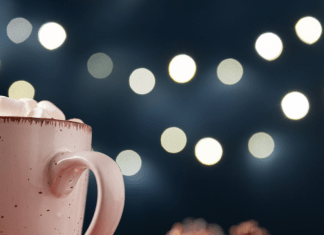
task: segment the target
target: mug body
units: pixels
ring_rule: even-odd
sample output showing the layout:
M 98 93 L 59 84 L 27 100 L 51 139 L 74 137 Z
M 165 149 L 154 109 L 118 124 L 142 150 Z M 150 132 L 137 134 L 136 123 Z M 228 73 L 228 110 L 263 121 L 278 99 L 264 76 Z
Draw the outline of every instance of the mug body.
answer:
M 0 116 L 0 234 L 11 235 L 46 235 L 63 235 L 67 234 L 72 235 L 81 235 L 84 216 L 89 173 L 88 169 L 83 172 L 72 192 L 67 196 L 60 198 L 55 197 L 49 190 L 48 173 L 48 165 L 54 154 L 58 152 L 91 151 L 92 132 L 91 127 L 85 124 L 62 120 L 22 117 L 8 117 Z

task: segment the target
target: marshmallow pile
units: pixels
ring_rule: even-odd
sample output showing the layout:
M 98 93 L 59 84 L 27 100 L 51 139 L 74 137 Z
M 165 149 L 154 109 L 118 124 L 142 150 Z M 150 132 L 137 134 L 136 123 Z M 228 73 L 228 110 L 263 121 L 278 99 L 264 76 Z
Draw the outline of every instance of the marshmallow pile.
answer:
M 33 99 L 29 98 L 20 98 L 19 100 L 11 98 L 4 96 L 0 96 L 0 116 L 15 116 L 24 117 L 45 118 L 52 119 L 66 120 L 64 113 L 57 107 L 49 101 L 45 100 L 38 102 Z M 66 121 L 71 121 L 75 122 L 84 123 L 81 119 L 73 118 Z

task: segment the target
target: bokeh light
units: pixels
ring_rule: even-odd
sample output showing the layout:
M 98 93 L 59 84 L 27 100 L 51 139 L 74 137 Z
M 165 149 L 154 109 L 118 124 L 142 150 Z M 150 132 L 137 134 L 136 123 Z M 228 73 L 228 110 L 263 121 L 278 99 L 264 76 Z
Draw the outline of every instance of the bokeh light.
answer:
M 273 138 L 268 134 L 263 132 L 260 132 L 255 134 L 249 139 L 248 146 L 249 152 L 255 157 L 260 159 L 265 158 L 271 155 L 273 151 L 275 146 Z
M 263 58 L 269 61 L 270 61 L 274 60 L 278 58 L 282 52 L 283 48 L 283 45 L 281 39 L 275 34 L 270 32 L 260 35 L 257 40 L 256 39 L 255 48 L 259 55 Z
M 136 93 L 142 95 L 147 94 L 152 91 L 155 85 L 155 78 L 152 72 L 149 70 L 145 68 L 140 68 L 135 70 L 134 70 L 130 76 L 129 80 L 129 84 L 132 90 Z
M 212 165 L 220 161 L 221 157 L 222 157 L 223 151 L 221 144 L 216 140 L 212 138 L 209 137 L 199 140 L 195 147 L 195 155 L 198 160 L 202 163 L 206 165 Z
M 53 50 L 56 49 L 61 46 L 64 42 L 66 38 L 66 33 L 63 27 L 60 25 L 54 22 L 50 22 L 42 25 L 39 30 L 38 34 L 38 38 L 40 42 L 43 47 L 49 50 Z
M 169 65 L 169 72 L 170 76 L 175 82 L 180 83 L 185 83 L 191 80 L 194 76 L 196 72 L 196 65 L 193 59 L 189 56 L 184 54 L 180 54 L 180 55 L 175 56 L 171 61 Z
M 316 42 L 320 37 L 322 33 L 322 28 L 321 24 L 318 20 L 313 17 L 308 16 L 302 18 L 296 23 L 295 30 L 300 40 L 307 44 L 312 44 Z
M 103 53 L 95 53 L 97 54 L 93 54 L 89 59 L 87 63 L 87 68 L 89 73 L 95 78 L 101 79 L 105 78 L 110 75 L 113 69 L 113 63 L 110 57 L 107 55 Z
M 237 84 L 235 83 L 239 82 L 243 75 L 243 66 L 236 60 L 231 58 L 223 60 L 218 66 L 217 69 L 217 75 L 220 81 L 225 84 L 230 85 Z
M 7 35 L 11 41 L 17 44 L 24 42 L 30 35 L 32 31 L 32 27 L 31 23 L 27 20 L 23 18 L 16 18 L 12 20 L 11 20 L 8 25 L 7 28 Z
M 35 94 L 35 90 L 33 86 L 28 82 L 23 80 L 21 80 L 14 82 L 9 88 L 8 93 L 8 97 L 11 98 L 15 99 L 26 98 L 34 99 Z
M 162 146 L 167 152 L 172 153 L 177 153 L 183 150 L 187 142 L 187 138 L 185 133 L 180 129 L 176 127 L 170 127 L 163 132 L 161 136 L 161 144 Z
M 117 159 L 116 157 L 116 162 L 120 169 L 123 175 L 127 176 L 131 176 L 136 174 L 140 169 L 142 164 L 141 158 L 135 151 L 131 150 L 125 150 L 118 154 Z
M 283 99 L 281 103 L 281 106 L 284 113 L 287 117 L 294 120 L 298 120 L 306 116 L 309 110 L 309 103 L 307 97 L 303 94 L 299 92 L 291 92 L 286 95 Z

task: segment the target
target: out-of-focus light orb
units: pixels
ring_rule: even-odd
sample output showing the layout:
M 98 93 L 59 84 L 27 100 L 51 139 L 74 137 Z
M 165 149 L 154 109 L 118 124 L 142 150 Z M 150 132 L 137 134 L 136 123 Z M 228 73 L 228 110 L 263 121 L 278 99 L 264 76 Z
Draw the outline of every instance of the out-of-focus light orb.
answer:
M 290 93 L 289 93 L 282 99 L 281 106 L 284 113 L 287 117 L 294 120 L 298 120 L 304 117 L 305 117 L 309 110 L 309 103 L 307 97 L 303 94 L 299 92 L 292 92 Z
M 34 87 L 28 82 L 23 80 L 21 80 L 14 82 L 9 88 L 8 93 L 8 97 L 10 98 L 17 99 L 17 100 L 21 98 L 29 98 L 34 99 L 35 91 Z
M 23 18 L 16 18 L 12 20 L 11 20 L 8 25 L 7 28 L 7 35 L 11 41 L 17 44 L 24 42 L 30 35 L 32 31 L 32 27 L 31 23 L 27 20 Z
M 142 164 L 141 158 L 135 151 L 131 150 L 125 150 L 118 154 L 117 159 L 116 157 L 116 162 L 120 169 L 123 175 L 127 176 L 131 176 L 136 174 L 140 169 Z
M 322 33 L 322 28 L 321 24 L 318 20 L 313 17 L 308 16 L 302 18 L 296 23 L 295 28 L 297 35 L 301 41 L 305 42 L 303 43 L 311 44 L 315 43 L 320 37 Z
M 275 146 L 273 138 L 268 134 L 263 132 L 260 132 L 255 134 L 249 139 L 248 146 L 249 151 L 254 157 L 262 159 L 267 157 L 271 155 L 273 151 Z
M 180 54 L 180 55 L 175 56 L 171 61 L 169 65 L 169 72 L 170 76 L 175 82 L 180 83 L 185 83 L 192 79 L 194 77 L 196 70 L 196 65 L 193 59 L 189 56 L 184 54 Z
M 53 50 L 56 49 L 61 46 L 64 42 L 66 38 L 66 33 L 63 27 L 57 23 L 53 22 L 49 22 L 42 25 L 39 30 L 38 34 L 38 38 L 42 46 L 49 50 Z
M 129 80 L 129 84 L 131 88 L 134 92 L 138 94 L 143 95 L 147 94 L 152 91 L 155 85 L 155 78 L 152 72 L 149 70 L 145 68 L 141 68 L 134 70 L 130 76 Z
M 255 48 L 259 55 L 263 58 L 269 61 L 270 61 L 274 60 L 278 58 L 282 52 L 283 48 L 283 45 L 281 40 L 276 34 L 269 32 L 268 32 L 259 36 L 255 44 Z
M 236 60 L 231 58 L 223 60 L 218 66 L 217 69 L 217 75 L 220 81 L 224 83 L 224 84 L 231 85 L 235 84 L 238 82 L 239 82 L 243 75 L 243 66 Z
M 183 150 L 187 142 L 187 138 L 185 133 L 180 129 L 176 127 L 170 127 L 163 132 L 161 136 L 161 144 L 162 146 L 167 152 L 172 153 L 177 153 Z
M 209 137 L 201 139 L 196 145 L 195 148 L 195 155 L 198 160 L 202 163 L 206 165 L 212 165 L 216 163 L 221 159 L 223 152 L 223 150 L 221 144 L 216 140 L 212 138 Z
M 89 59 L 87 63 L 87 68 L 89 73 L 95 78 L 101 79 L 105 78 L 110 75 L 113 69 L 113 63 L 110 57 L 107 55 L 103 53 L 95 53 L 97 54 L 93 54 Z

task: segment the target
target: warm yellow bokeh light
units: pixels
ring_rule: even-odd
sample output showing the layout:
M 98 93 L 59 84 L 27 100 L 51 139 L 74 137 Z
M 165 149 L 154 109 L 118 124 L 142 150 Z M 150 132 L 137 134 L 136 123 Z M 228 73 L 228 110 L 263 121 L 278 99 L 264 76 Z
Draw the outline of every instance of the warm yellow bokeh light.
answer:
M 134 175 L 140 170 L 142 163 L 141 157 L 134 151 L 132 150 L 125 150 L 118 154 L 118 155 L 115 162 L 116 162 L 120 169 L 123 175 L 128 176 L 130 176 Z
M 9 88 L 8 93 L 8 97 L 11 98 L 15 99 L 26 98 L 34 99 L 35 91 L 34 87 L 28 82 L 23 80 L 21 80 L 13 83 Z
M 153 90 L 155 83 L 155 78 L 152 72 L 149 70 L 145 68 L 141 68 L 134 70 L 130 76 L 129 80 L 129 84 L 131 88 L 134 92 L 138 94 L 143 95 L 147 94 Z
M 196 70 L 196 65 L 194 61 L 190 56 L 183 54 L 174 57 L 171 61 L 169 65 L 169 72 L 170 76 L 175 82 L 180 83 L 185 83 L 192 79 L 194 77 Z
M 11 20 L 8 25 L 7 28 L 7 36 L 8 36 L 10 40 L 17 44 L 24 42 L 30 35 L 32 31 L 32 27 L 31 23 L 27 20 L 23 18 L 16 18 L 12 20 Z
M 282 52 L 283 48 L 283 45 L 281 40 L 276 34 L 269 32 L 265 33 L 258 37 L 255 44 L 255 48 L 259 55 L 263 58 L 269 61 L 270 61 L 274 60 L 278 58 Z
M 217 75 L 220 81 L 225 84 L 227 85 L 231 85 L 235 84 L 239 82 L 243 75 L 243 68 L 241 64 L 236 60 L 231 58 L 223 60 L 218 66 L 217 69 Z
M 110 57 L 104 53 L 95 53 L 88 59 L 87 64 L 87 68 L 89 73 L 95 78 L 102 79 L 108 77 L 111 73 L 113 69 L 113 63 Z
M 307 97 L 303 94 L 299 92 L 291 92 L 286 95 L 283 99 L 281 103 L 281 106 L 284 113 L 287 117 L 294 120 L 298 120 L 304 117 L 305 117 L 309 110 L 309 103 Z
M 212 165 L 220 161 L 221 157 L 222 157 L 223 151 L 221 144 L 216 140 L 212 138 L 209 137 L 201 139 L 196 145 L 195 148 L 195 155 L 198 160 L 202 163 L 206 165 Z
M 59 47 L 63 44 L 66 38 L 66 33 L 63 27 L 60 25 L 54 22 L 48 22 L 50 23 L 43 24 L 40 28 L 38 34 L 38 38 L 42 46 L 49 50 L 53 50 L 58 48 Z
M 274 142 L 272 138 L 269 134 L 263 132 L 259 132 L 259 133 L 254 134 L 250 139 L 248 143 L 248 147 L 249 151 L 254 157 L 262 159 L 267 157 L 271 155 L 273 151 L 275 146 Z
M 322 28 L 321 24 L 318 20 L 313 17 L 308 16 L 300 19 L 297 23 L 295 27 L 295 30 L 299 39 L 305 43 L 310 44 L 312 44 L 316 42 L 320 37 L 322 33 Z
M 166 129 L 161 136 L 161 144 L 162 146 L 167 152 L 172 153 L 177 153 L 183 150 L 187 142 L 187 138 L 185 133 L 180 129 L 176 127 L 173 127 Z

